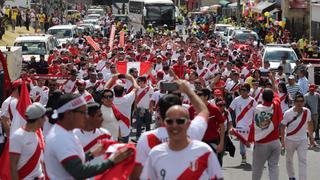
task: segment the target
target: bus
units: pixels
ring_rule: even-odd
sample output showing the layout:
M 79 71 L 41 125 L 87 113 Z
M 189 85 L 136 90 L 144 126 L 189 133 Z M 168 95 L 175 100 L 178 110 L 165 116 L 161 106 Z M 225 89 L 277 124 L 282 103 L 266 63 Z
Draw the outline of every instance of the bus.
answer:
M 170 30 L 171 30 L 175 29 L 176 23 L 176 15 L 175 11 L 176 11 L 175 6 L 172 0 L 129 0 L 129 11 L 128 15 L 129 19 L 129 27 L 134 29 L 134 31 L 140 31 L 144 32 L 148 25 L 148 24 L 152 24 L 154 28 L 155 27 L 160 27 L 166 24 Z

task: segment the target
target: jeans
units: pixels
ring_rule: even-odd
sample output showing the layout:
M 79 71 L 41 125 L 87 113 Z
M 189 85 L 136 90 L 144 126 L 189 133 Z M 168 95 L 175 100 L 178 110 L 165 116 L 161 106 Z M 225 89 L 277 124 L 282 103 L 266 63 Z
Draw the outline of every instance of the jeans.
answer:
M 143 124 L 145 124 L 146 128 L 146 131 L 149 131 L 150 130 L 151 118 L 151 114 L 148 109 L 138 108 L 137 107 L 136 116 L 137 124 L 136 122 L 137 130 L 136 137 L 139 138 L 141 134 L 141 129 Z
M 246 154 L 246 146 L 240 141 L 239 145 L 240 143 L 240 155 L 245 156 Z

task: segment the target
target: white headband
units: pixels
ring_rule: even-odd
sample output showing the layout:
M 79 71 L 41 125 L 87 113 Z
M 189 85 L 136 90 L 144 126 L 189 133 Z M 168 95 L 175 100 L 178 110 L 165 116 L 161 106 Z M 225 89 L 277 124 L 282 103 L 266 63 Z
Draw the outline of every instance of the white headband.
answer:
M 81 96 L 77 98 L 70 101 L 59 108 L 55 110 L 54 111 L 52 115 L 53 120 L 58 118 L 58 114 L 63 113 L 67 111 L 76 109 L 82 106 L 87 104 L 86 101 L 83 96 Z

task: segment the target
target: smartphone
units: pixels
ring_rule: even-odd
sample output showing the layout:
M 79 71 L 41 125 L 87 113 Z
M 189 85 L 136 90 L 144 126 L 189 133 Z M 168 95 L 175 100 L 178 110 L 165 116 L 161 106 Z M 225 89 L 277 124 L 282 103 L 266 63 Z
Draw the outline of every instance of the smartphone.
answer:
M 125 79 L 125 74 L 119 74 L 118 77 L 118 79 Z
M 178 84 L 177 83 L 173 83 L 169 82 L 171 83 L 165 82 L 164 82 L 160 84 L 160 88 L 166 91 L 173 92 L 173 91 L 177 91 L 179 88 Z

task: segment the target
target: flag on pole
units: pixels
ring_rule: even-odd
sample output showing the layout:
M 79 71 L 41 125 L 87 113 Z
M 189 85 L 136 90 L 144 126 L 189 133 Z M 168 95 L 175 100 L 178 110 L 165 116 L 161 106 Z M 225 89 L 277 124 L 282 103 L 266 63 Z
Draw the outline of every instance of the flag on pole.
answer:
M 86 41 L 93 47 L 95 51 L 97 51 L 101 50 L 99 44 L 98 44 L 93 40 L 91 36 L 85 36 Z
M 115 32 L 116 28 L 115 25 L 112 25 L 109 39 L 109 46 L 112 50 L 114 38 L 115 36 Z
M 148 61 L 146 62 L 118 62 L 116 63 L 116 67 L 119 73 L 123 74 L 127 74 L 130 68 L 136 68 L 140 76 L 147 74 L 150 70 L 152 66 L 152 63 Z

